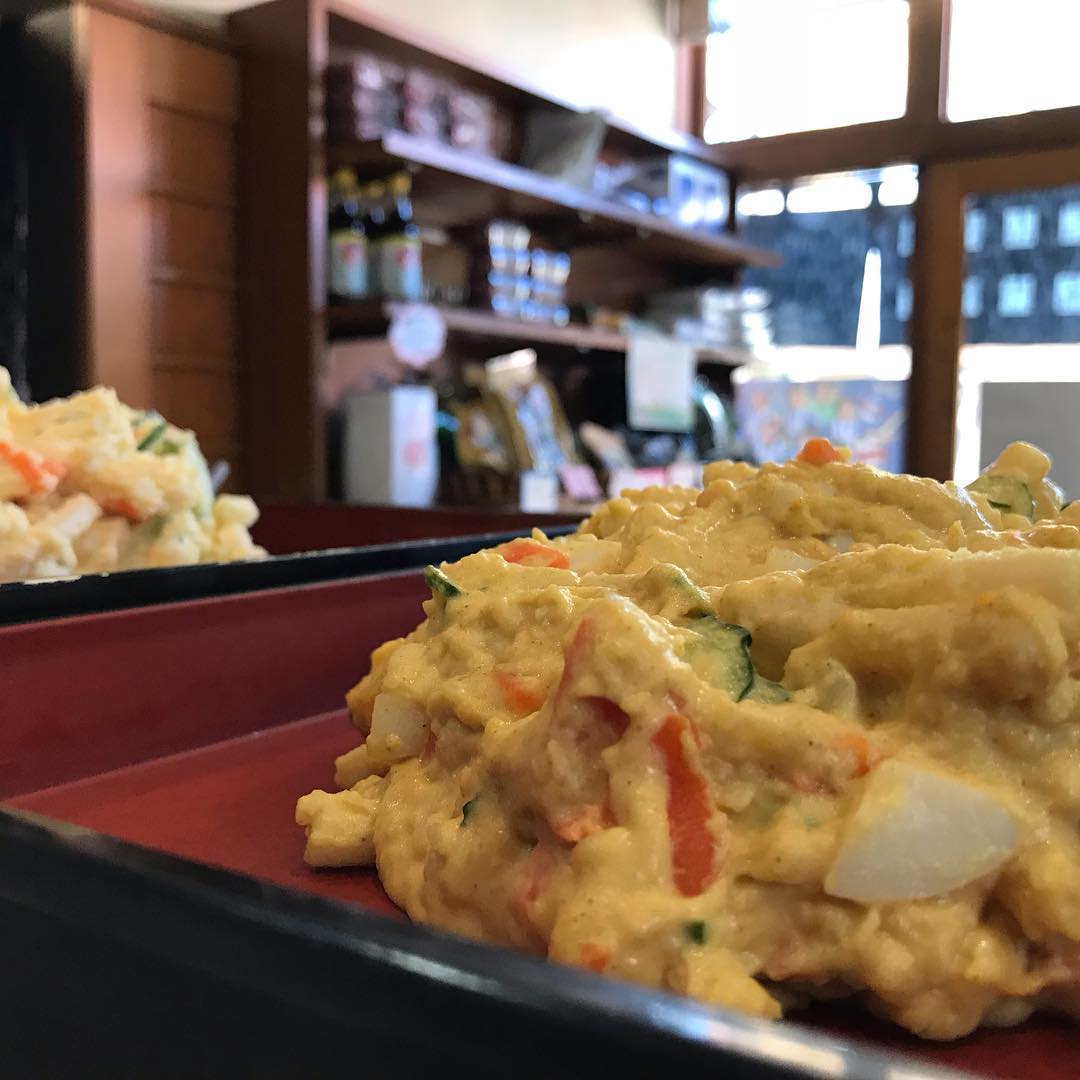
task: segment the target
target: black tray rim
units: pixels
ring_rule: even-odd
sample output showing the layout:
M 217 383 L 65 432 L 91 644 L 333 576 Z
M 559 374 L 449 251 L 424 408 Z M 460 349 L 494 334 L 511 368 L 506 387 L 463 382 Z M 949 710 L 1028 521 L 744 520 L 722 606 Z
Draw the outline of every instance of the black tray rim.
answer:
M 417 569 L 429 564 L 455 561 L 477 551 L 520 537 L 526 529 L 341 548 L 274 556 L 260 560 L 198 564 L 84 575 L 76 578 L 0 584 L 0 626 L 55 619 L 335 581 Z M 544 530 L 548 536 L 562 536 L 574 531 L 576 525 L 556 525 Z
M 427 1017 L 463 1013 L 494 1023 L 504 1039 L 528 1031 L 532 1061 L 518 1073 L 530 1075 L 559 1052 L 580 1044 L 606 1051 L 608 1064 L 666 1061 L 713 1071 L 724 1078 L 825 1077 L 871 1080 L 958 1080 L 967 1074 L 815 1031 L 788 1020 L 780 1023 L 735 1014 L 555 964 L 146 847 L 31 812 L 0 806 L 0 901 L 153 956 L 157 961 L 233 984 L 241 992 L 259 992 L 317 1013 L 332 1014 L 364 1037 L 386 1037 L 396 1015 L 423 1000 Z M 435 1039 L 445 1048 L 448 1032 L 436 1023 L 411 1032 L 416 1054 L 426 1050 L 415 1040 Z M 5 954 L 17 947 L 0 920 L 0 940 Z M 383 989 L 373 1008 L 371 985 Z

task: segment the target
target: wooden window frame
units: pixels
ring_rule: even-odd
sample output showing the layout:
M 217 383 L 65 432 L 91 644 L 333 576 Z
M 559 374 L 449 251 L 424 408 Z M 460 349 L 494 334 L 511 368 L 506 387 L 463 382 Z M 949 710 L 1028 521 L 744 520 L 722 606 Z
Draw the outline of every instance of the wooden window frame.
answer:
M 965 271 L 964 226 L 965 202 L 970 196 L 1052 187 L 1080 183 L 1080 146 L 1035 152 L 988 156 L 930 165 L 921 171 L 919 194 L 916 205 L 916 239 L 912 263 L 913 307 L 911 330 L 912 366 L 908 405 L 908 469 L 941 479 L 952 479 L 956 448 L 957 390 L 965 321 L 960 308 Z
M 907 469 L 942 480 L 952 478 L 955 453 L 958 373 L 963 330 L 961 298 L 964 269 L 963 220 L 965 199 L 973 194 L 1056 186 L 1080 181 L 1080 106 L 958 122 L 944 120 L 948 73 L 950 0 L 910 0 L 908 83 L 905 116 L 896 119 L 712 145 L 715 161 L 732 175 L 732 206 L 740 184 L 768 182 L 783 183 L 811 175 L 913 163 L 919 168 L 919 193 L 914 206 L 916 240 L 911 265 L 913 304 L 911 327 L 912 371 L 909 389 Z M 705 104 L 705 45 L 682 47 L 699 51 L 680 58 L 679 120 L 698 125 L 687 129 L 703 136 Z M 685 101 L 697 101 L 697 113 Z
M 951 0 L 910 0 L 907 106 L 903 117 L 854 125 L 712 144 L 713 159 L 743 182 L 781 180 L 827 172 L 878 167 L 901 162 L 915 162 L 923 165 L 980 156 L 1080 145 L 1080 105 L 1007 116 L 955 122 L 944 120 Z M 704 45 L 678 47 L 688 55 L 680 58 L 679 120 L 697 125 L 683 128 L 702 137 L 704 128 L 705 80 Z M 697 113 L 682 104 L 684 99 L 700 102 Z M 688 53 L 696 48 L 700 55 L 692 61 Z

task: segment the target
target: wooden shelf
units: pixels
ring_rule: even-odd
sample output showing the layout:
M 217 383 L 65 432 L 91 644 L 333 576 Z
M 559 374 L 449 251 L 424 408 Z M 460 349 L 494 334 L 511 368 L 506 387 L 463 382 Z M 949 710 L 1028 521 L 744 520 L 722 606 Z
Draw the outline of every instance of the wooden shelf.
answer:
M 317 501 L 325 496 L 328 480 L 325 411 L 318 392 L 327 339 L 385 335 L 389 316 L 382 307 L 326 309 L 326 177 L 328 167 L 348 164 L 378 176 L 406 166 L 413 172 L 413 197 L 421 223 L 446 229 L 464 247 L 481 240 L 486 223 L 498 218 L 524 221 L 547 248 L 573 252 L 567 302 L 627 310 L 660 291 L 736 279 L 738 268 L 776 266 L 778 258 L 730 233 L 701 233 L 503 160 L 486 158 L 403 133 L 342 146 L 326 145 L 322 90 L 327 64 L 362 50 L 422 69 L 490 99 L 497 106 L 500 153 L 516 161 L 524 143 L 528 118 L 540 109 L 580 112 L 592 102 L 563 100 L 491 58 L 479 59 L 396 17 L 358 10 L 350 0 L 266 0 L 230 14 L 229 25 L 243 69 L 242 167 L 236 205 L 243 247 L 243 287 L 239 290 L 246 369 L 259 374 L 245 383 L 246 484 L 255 496 L 265 500 Z M 576 349 L 616 357 L 628 347 L 623 335 L 577 326 L 563 328 L 500 319 L 488 313 L 453 308 L 445 313 L 455 343 L 474 343 L 495 353 L 530 344 L 571 357 Z M 612 162 L 655 158 L 667 152 L 682 153 L 723 168 L 725 150 L 669 129 L 641 127 L 609 114 L 602 152 Z M 746 354 L 702 351 L 701 362 L 741 363 Z M 202 202 L 196 191 L 169 194 Z
M 492 312 L 462 307 L 434 305 L 446 322 L 448 334 L 463 339 L 498 341 L 517 346 L 546 345 L 586 351 L 601 351 L 625 354 L 629 338 L 618 332 L 582 325 L 558 326 L 546 323 L 519 320 L 497 315 Z M 327 308 L 324 317 L 328 330 L 335 339 L 346 339 L 352 333 L 383 333 L 400 304 L 396 302 L 360 301 L 352 304 L 336 304 Z M 700 347 L 697 352 L 701 362 L 738 366 L 750 361 L 753 355 L 747 350 L 735 347 L 722 349 Z
M 538 86 L 522 76 L 520 71 L 458 47 L 441 36 L 422 32 L 394 17 L 360 10 L 349 0 L 324 0 L 331 47 L 370 49 L 404 64 L 416 63 L 461 85 L 485 94 L 514 110 L 548 106 L 579 113 L 592 106 L 591 102 L 570 100 Z M 608 129 L 608 146 L 635 157 L 654 156 L 665 151 L 684 154 L 721 168 L 725 166 L 724 147 L 707 143 L 702 139 L 668 126 L 652 125 L 646 128 L 608 111 L 604 113 Z
M 347 164 L 362 170 L 386 172 L 405 164 L 414 170 L 414 201 L 418 217 L 425 225 L 459 228 L 482 225 L 496 217 L 522 218 L 537 226 L 545 222 L 566 234 L 566 245 L 614 241 L 645 249 L 654 258 L 675 263 L 711 266 L 777 266 L 781 260 L 776 253 L 745 243 L 732 234 L 693 231 L 655 215 L 644 213 L 520 166 L 467 152 L 402 132 L 389 132 L 381 140 L 331 146 L 326 151 L 329 166 Z

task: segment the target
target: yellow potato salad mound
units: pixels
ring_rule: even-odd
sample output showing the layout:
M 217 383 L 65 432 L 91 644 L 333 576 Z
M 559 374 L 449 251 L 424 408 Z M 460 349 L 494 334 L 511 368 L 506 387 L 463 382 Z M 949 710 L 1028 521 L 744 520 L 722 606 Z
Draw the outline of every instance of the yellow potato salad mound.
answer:
M 1080 507 L 1062 507 L 1045 454 L 1015 443 L 967 489 L 854 464 L 827 442 L 812 439 L 796 461 L 759 467 L 723 461 L 706 467 L 704 490 L 650 489 L 612 499 L 570 536 L 550 540 L 540 532 L 426 572 L 433 593 L 417 630 L 374 651 L 370 671 L 347 697 L 362 743 L 336 761 L 336 791 L 306 794 L 296 806 L 312 866 L 376 865 L 388 894 L 417 921 L 767 1018 L 813 995 L 854 994 L 924 1038 L 956 1039 L 982 1024 L 1016 1024 L 1039 1008 L 1080 1011 Z
M 0 583 L 138 568 L 259 558 L 267 554 L 248 535 L 259 513 L 247 496 L 214 495 L 207 466 L 193 433 L 173 427 L 154 412 L 138 412 L 121 404 L 111 389 L 99 388 L 35 406 L 24 405 L 13 392 L 8 372 L 0 366 Z

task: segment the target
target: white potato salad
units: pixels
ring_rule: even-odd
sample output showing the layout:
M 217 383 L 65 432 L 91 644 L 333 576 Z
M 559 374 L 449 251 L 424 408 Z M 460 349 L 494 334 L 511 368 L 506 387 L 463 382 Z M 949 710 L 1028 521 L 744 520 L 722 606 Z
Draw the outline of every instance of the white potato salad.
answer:
M 253 542 L 248 531 L 259 515 L 254 502 L 246 496 L 214 495 L 209 470 L 193 433 L 174 427 L 153 411 L 136 411 L 121 403 L 112 389 L 101 387 L 37 405 L 25 405 L 14 392 L 8 372 L 0 366 L 0 583 L 149 567 L 262 558 L 267 553 Z

